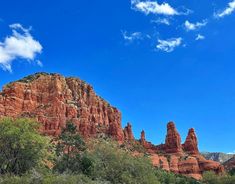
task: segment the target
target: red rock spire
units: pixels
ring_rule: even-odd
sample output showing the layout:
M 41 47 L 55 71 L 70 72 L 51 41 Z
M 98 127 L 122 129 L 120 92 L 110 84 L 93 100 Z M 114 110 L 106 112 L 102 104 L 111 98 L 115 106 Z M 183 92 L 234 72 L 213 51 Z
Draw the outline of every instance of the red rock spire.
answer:
M 141 144 L 144 144 L 146 142 L 145 135 L 145 131 L 143 129 L 141 132 L 141 136 L 140 140 Z
M 192 127 L 191 129 L 189 129 L 188 135 L 184 144 L 183 143 L 183 148 L 185 152 L 187 152 L 191 154 L 199 154 L 198 145 L 197 137 L 195 133 L 195 131 Z
M 180 135 L 176 129 L 174 122 L 169 122 L 167 126 L 167 135 L 165 141 L 165 152 L 168 153 L 178 153 L 182 152 L 181 138 Z
M 132 127 L 130 123 L 127 123 L 127 125 L 124 129 L 123 131 L 124 133 L 124 139 L 127 140 L 131 141 L 134 140 L 133 132 L 132 131 Z

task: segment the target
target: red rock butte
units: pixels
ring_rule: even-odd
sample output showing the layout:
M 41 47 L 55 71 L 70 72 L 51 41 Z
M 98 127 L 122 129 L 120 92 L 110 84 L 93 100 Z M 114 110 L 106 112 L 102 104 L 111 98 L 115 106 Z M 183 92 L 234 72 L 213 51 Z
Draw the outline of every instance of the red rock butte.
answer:
M 205 159 L 199 152 L 197 138 L 194 129 L 190 129 L 188 135 L 184 144 L 181 143 L 181 138 L 173 122 L 169 122 L 167 126 L 167 132 L 165 144 L 158 145 L 154 145 L 146 140 L 144 131 L 142 131 L 140 140 L 135 139 L 132 131 L 132 127 L 129 122 L 123 130 L 121 123 L 121 114 L 119 110 L 111 105 L 95 93 L 92 86 L 77 78 L 70 77 L 66 78 L 58 74 L 36 73 L 15 82 L 10 83 L 4 86 L 0 96 L 0 117 L 27 117 L 34 118 L 42 124 L 41 132 L 46 135 L 55 136 L 59 135 L 62 129 L 65 125 L 67 121 L 71 121 L 77 126 L 77 130 L 84 138 L 88 138 L 104 136 L 109 136 L 121 143 L 128 142 L 133 142 L 141 145 L 145 148 L 146 152 L 152 160 L 153 165 L 172 172 L 200 179 L 203 172 L 211 170 L 217 173 L 223 172 L 223 168 L 219 163 Z

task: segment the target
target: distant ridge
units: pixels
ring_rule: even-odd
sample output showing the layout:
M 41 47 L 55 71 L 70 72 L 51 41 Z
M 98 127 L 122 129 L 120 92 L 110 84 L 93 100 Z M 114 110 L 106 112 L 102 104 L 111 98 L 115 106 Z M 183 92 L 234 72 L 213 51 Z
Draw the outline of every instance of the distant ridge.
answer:
M 203 152 L 201 153 L 206 159 L 211 160 L 218 162 L 223 163 L 227 161 L 233 157 L 234 155 L 235 154 L 230 154 L 219 152 Z

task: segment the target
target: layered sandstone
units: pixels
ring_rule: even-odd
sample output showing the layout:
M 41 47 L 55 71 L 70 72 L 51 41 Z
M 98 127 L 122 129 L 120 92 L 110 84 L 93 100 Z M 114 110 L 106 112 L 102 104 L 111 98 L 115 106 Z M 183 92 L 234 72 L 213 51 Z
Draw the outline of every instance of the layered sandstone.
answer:
M 41 132 L 47 135 L 56 136 L 60 134 L 61 130 L 65 125 L 67 121 L 71 121 L 77 125 L 77 131 L 85 138 L 109 136 L 121 143 L 131 143 L 141 144 L 145 150 L 144 154 L 137 151 L 133 151 L 133 155 L 141 155 L 148 154 L 154 166 L 169 171 L 200 179 L 204 171 L 212 170 L 218 173 L 223 172 L 223 167 L 217 162 L 207 160 L 199 154 L 197 137 L 194 129 L 190 129 L 188 135 L 184 144 L 181 143 L 181 138 L 173 122 L 169 122 L 167 126 L 167 133 L 165 143 L 160 145 L 155 145 L 147 141 L 143 130 L 141 133 L 141 138 L 138 143 L 135 139 L 132 131 L 132 127 L 129 122 L 123 130 L 121 124 L 121 114 L 119 110 L 111 105 L 96 94 L 91 86 L 78 78 L 66 78 L 58 74 L 37 73 L 17 81 L 4 86 L 3 90 L 0 94 L 0 117 L 8 116 L 11 117 L 29 117 L 34 118 L 42 124 Z
M 0 116 L 21 117 L 31 117 L 35 118 L 42 123 L 42 132 L 48 135 L 58 135 L 63 127 L 65 126 L 66 121 L 73 121 L 77 126 L 79 132 L 85 137 L 91 137 L 102 133 L 111 136 L 119 141 L 124 141 L 124 136 L 121 124 L 121 113 L 114 107 L 100 97 L 96 95 L 92 87 L 81 80 L 77 78 L 66 78 L 57 74 L 52 74 L 40 73 L 25 78 L 16 82 L 6 85 L 0 95 Z

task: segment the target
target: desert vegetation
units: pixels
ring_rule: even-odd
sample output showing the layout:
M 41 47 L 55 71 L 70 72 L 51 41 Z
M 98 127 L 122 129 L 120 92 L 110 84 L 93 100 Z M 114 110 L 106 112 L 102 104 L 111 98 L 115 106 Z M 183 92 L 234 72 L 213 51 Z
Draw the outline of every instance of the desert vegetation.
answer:
M 152 166 L 147 156 L 137 157 L 132 156 L 127 149 L 123 149 L 115 142 L 107 138 L 90 140 L 87 144 L 76 131 L 76 126 L 69 121 L 63 130 L 60 136 L 56 138 L 52 138 L 41 135 L 38 130 L 39 126 L 36 121 L 28 119 L 16 119 L 6 118 L 0 120 L 0 183 L 7 184 L 32 184 L 30 183 L 39 184 L 87 184 L 176 184 L 235 184 L 235 179 L 234 172 L 222 176 L 218 176 L 211 172 L 204 173 L 203 181 L 197 181 L 193 179 L 161 170 Z

